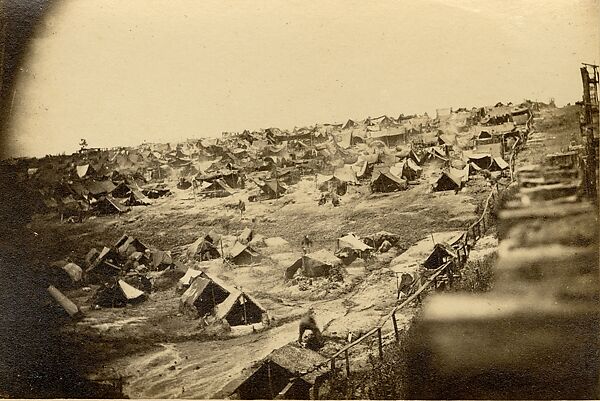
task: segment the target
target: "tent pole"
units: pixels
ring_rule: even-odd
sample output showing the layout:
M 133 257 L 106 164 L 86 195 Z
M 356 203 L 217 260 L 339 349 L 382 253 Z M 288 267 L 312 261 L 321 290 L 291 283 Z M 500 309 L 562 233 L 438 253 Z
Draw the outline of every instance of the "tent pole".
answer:
M 248 324 L 247 319 L 247 315 L 246 304 L 243 293 L 242 292 L 242 297 L 241 299 L 243 304 L 244 316 L 244 323 L 247 324 Z
M 213 310 L 216 306 L 216 303 L 214 291 L 214 287 L 215 286 L 211 285 L 211 289 L 213 304 Z
M 268 378 L 269 390 L 271 399 L 274 399 L 273 392 L 272 376 L 271 371 L 271 365 L 270 360 L 268 363 L 267 361 Z

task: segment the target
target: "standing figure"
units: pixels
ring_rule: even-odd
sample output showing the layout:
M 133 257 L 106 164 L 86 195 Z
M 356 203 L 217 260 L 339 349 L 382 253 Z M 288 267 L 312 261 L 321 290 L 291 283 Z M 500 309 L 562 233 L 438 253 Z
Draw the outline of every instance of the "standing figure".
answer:
M 238 208 L 240 211 L 240 216 L 242 216 L 245 211 L 245 203 L 240 199 L 238 204 Z
M 312 246 L 312 242 L 308 236 L 309 235 L 305 235 L 302 241 L 302 245 L 303 249 L 310 249 Z
M 303 335 L 306 330 L 310 330 L 319 340 L 321 336 L 321 333 L 316 323 L 314 310 L 311 307 L 309 310 L 302 318 L 299 325 L 299 332 L 298 343 L 302 343 Z

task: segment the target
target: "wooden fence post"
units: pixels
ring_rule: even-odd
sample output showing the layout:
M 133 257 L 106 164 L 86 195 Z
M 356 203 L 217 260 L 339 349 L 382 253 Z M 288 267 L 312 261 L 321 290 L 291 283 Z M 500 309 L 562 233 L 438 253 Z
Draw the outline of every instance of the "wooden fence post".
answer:
M 348 378 L 350 375 L 350 367 L 349 358 L 349 354 L 348 350 L 345 350 L 345 357 L 346 367 L 346 371 Z
M 392 316 L 392 320 L 395 333 L 396 340 L 399 344 L 400 340 L 399 333 L 395 313 L 393 313 Z
M 335 373 L 335 358 L 332 358 L 331 361 L 331 371 L 334 375 Z
M 380 327 L 377 329 L 378 341 L 379 355 L 380 359 L 383 359 L 383 347 L 382 338 L 381 327 Z

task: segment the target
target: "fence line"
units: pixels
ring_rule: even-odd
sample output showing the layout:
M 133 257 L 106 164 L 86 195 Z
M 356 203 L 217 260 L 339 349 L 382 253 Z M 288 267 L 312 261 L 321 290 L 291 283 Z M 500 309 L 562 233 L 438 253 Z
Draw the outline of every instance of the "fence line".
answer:
M 329 366 L 332 373 L 336 371 L 336 359 L 342 357 L 345 365 L 346 374 L 350 376 L 350 350 L 370 337 L 377 335 L 379 357 L 383 359 L 383 342 L 382 329 L 388 321 L 392 320 L 395 342 L 400 342 L 400 332 L 397 324 L 396 313 L 416 300 L 420 300 L 421 294 L 433 284 L 437 284 L 438 277 L 445 272 L 451 285 L 453 278 L 453 268 L 455 264 L 455 260 L 451 260 L 436 269 L 418 289 L 399 305 L 395 306 L 389 314 L 378 324 L 359 338 L 341 349 L 325 361 L 303 372 L 298 372 L 297 378 Z M 492 202 L 497 202 L 500 191 L 495 186 L 486 198 L 481 216 L 474 222 L 469 225 L 458 241 L 460 245 L 456 247 L 457 255 L 456 263 L 462 268 L 466 263 L 472 247 L 485 233 L 490 226 L 491 208 Z M 510 172 L 510 186 L 514 181 L 514 159 L 518 150 L 524 143 L 519 137 L 512 149 L 509 166 Z

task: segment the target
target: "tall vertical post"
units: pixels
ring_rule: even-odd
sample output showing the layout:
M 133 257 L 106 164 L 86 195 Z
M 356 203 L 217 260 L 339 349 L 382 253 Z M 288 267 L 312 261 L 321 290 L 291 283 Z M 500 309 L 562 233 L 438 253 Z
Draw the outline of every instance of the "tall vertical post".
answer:
M 272 380 L 271 365 L 271 361 L 267 362 L 268 379 L 269 391 L 270 395 L 270 399 L 274 399 L 273 387 Z
M 350 375 L 350 369 L 349 354 L 348 350 L 345 350 L 345 355 L 346 371 L 348 378 Z
M 383 346 L 382 337 L 381 328 L 380 326 L 377 330 L 378 339 L 378 343 L 379 355 L 380 359 L 383 359 Z
M 396 340 L 399 344 L 400 340 L 400 338 L 395 313 L 392 314 L 392 319 L 395 335 Z

